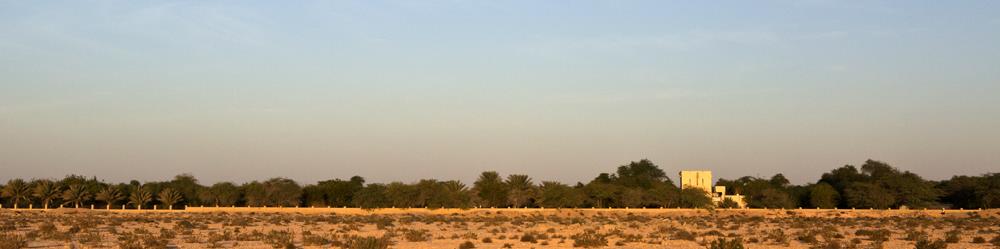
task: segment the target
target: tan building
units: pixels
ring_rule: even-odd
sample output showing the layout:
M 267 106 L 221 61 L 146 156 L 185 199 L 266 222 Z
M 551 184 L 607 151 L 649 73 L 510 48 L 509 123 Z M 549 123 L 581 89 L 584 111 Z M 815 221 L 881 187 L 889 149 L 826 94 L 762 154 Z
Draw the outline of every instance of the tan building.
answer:
M 690 188 L 699 188 L 703 190 L 708 193 L 712 192 L 711 185 L 712 187 L 712 172 L 704 170 L 697 171 L 690 170 L 682 171 L 680 173 L 681 189 Z
M 725 186 L 715 186 L 714 192 L 712 186 L 712 172 L 707 170 L 686 170 L 680 172 L 681 189 L 693 188 L 697 188 L 706 192 L 711 198 L 714 204 L 718 206 L 725 200 L 731 200 L 736 203 L 740 208 L 745 207 L 745 203 L 742 195 L 737 194 L 735 195 L 727 195 Z

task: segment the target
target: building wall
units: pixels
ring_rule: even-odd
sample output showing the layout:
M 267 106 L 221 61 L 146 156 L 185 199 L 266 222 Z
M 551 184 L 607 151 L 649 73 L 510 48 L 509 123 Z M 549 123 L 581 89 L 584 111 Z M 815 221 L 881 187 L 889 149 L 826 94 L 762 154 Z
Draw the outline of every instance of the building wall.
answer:
M 703 190 L 707 193 L 712 193 L 712 171 L 680 171 L 681 184 L 681 188 L 699 188 Z

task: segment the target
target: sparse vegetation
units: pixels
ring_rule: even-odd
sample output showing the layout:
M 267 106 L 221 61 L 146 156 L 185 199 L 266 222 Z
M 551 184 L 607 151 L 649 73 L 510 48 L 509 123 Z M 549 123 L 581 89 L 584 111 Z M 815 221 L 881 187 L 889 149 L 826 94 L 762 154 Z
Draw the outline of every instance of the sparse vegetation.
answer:
M 597 231 L 588 229 L 582 233 L 576 234 L 570 237 L 574 240 L 573 246 L 576 247 L 590 248 L 607 246 L 608 242 L 605 235 L 598 233 Z
M 719 238 L 714 241 L 712 241 L 709 247 L 711 249 L 744 249 L 744 247 L 741 238 L 734 238 L 728 240 L 724 238 Z

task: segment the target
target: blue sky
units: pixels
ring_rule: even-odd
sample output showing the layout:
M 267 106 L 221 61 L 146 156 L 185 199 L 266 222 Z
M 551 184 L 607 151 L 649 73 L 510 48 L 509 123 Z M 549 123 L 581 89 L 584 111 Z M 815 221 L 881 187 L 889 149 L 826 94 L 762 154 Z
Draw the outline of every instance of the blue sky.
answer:
M 68 174 L 96 175 L 111 181 L 165 179 L 179 173 L 192 173 L 204 181 L 243 181 L 283 175 L 304 182 L 361 175 L 378 182 L 427 178 L 473 180 L 481 170 L 531 174 L 536 180 L 583 181 L 631 160 L 649 158 L 671 173 L 688 168 L 712 169 L 721 177 L 786 175 L 797 183 L 814 182 L 824 171 L 874 158 L 937 180 L 960 174 L 980 174 L 1000 169 L 1000 45 L 1000 3 L 993 1 L 569 1 L 0 1 L 0 169 L 0 179 L 58 177 Z

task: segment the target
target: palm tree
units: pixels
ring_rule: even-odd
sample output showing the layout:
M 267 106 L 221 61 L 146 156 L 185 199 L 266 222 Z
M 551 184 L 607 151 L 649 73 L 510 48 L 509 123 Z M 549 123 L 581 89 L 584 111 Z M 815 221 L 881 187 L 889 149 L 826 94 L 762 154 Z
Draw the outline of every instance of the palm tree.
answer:
M 116 202 L 120 201 L 126 197 L 122 193 L 118 187 L 112 186 L 108 186 L 100 191 L 96 196 L 96 199 L 103 201 L 107 204 L 107 209 L 110 209 L 112 205 Z
M 452 180 L 450 181 L 446 181 L 441 183 L 443 187 L 444 193 L 446 197 L 448 207 L 462 208 L 466 208 L 470 206 L 472 200 L 472 196 L 468 190 L 467 186 L 459 181 Z
M 10 198 L 14 205 L 15 210 L 22 201 L 26 202 L 30 202 L 31 190 L 28 184 L 24 180 L 20 179 L 10 179 L 5 187 L 0 192 L 0 196 Z
M 91 197 L 91 195 L 84 185 L 80 184 L 74 184 L 69 187 L 63 194 L 63 199 L 69 203 L 73 203 L 75 208 L 79 208 L 82 203 L 88 201 Z
M 166 188 L 161 191 L 158 195 L 160 202 L 167 206 L 169 210 L 172 210 L 172 206 L 183 199 L 180 193 L 170 188 Z
M 41 200 L 45 209 L 48 209 L 50 203 L 54 200 L 60 197 L 62 194 L 61 186 L 59 184 L 49 180 L 39 180 L 35 185 L 33 195 Z
M 516 208 L 526 206 L 528 202 L 534 195 L 534 189 L 535 187 L 530 176 L 514 174 L 508 176 L 506 183 L 509 189 L 508 201 Z
M 498 173 L 494 171 L 483 172 L 474 183 L 473 191 L 477 193 L 477 195 L 484 205 L 491 207 L 498 207 L 505 206 L 507 201 L 508 193 L 507 187 Z
M 141 187 L 142 186 L 137 186 L 135 190 L 130 194 L 129 199 L 129 204 L 135 205 L 140 211 L 144 205 L 152 201 L 153 197 L 151 193 L 147 190 Z

